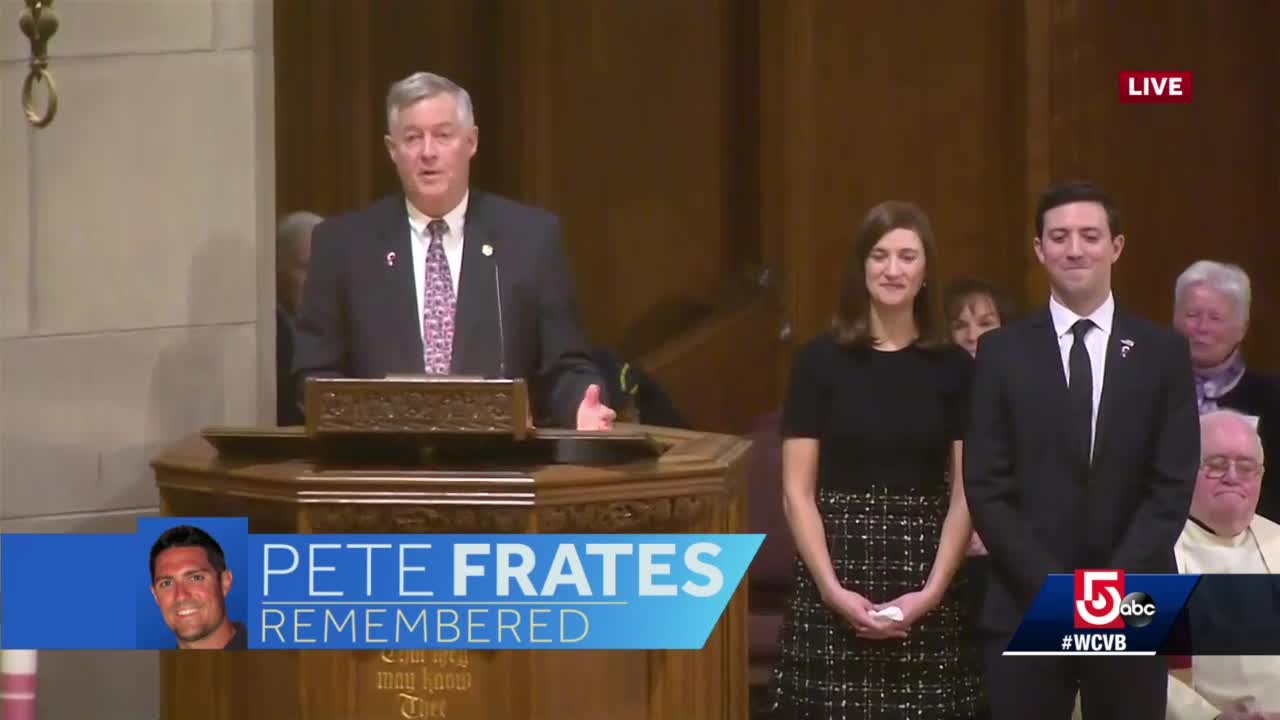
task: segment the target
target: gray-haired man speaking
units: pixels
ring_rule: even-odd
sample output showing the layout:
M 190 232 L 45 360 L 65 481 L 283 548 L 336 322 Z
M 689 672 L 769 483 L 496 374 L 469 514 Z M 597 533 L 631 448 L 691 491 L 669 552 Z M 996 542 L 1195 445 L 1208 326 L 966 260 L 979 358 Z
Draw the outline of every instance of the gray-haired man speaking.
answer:
M 535 421 L 585 430 L 610 429 L 616 413 L 600 401 L 601 380 L 592 364 L 576 319 L 575 293 L 561 244 L 559 220 L 551 213 L 471 189 L 469 171 L 479 138 L 469 93 L 444 77 L 418 72 L 392 85 L 388 94 L 386 148 L 400 178 L 403 191 L 322 223 L 313 233 L 311 263 L 297 327 L 295 378 L 300 385 L 309 377 L 383 377 L 390 374 L 432 374 L 524 378 L 530 381 Z

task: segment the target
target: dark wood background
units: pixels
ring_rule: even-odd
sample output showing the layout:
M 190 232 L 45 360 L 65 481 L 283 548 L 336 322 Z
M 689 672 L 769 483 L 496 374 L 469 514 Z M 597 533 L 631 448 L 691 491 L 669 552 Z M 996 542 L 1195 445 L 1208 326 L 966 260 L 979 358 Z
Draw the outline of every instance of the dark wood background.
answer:
M 1115 276 L 1118 302 L 1159 322 L 1169 321 L 1174 279 L 1192 261 L 1206 257 L 1243 263 L 1254 281 L 1255 321 L 1247 339 L 1251 365 L 1280 370 L 1280 331 L 1264 312 L 1280 299 L 1280 270 L 1272 210 L 1280 200 L 1280 3 L 1265 1 L 948 0 L 918 4 L 883 0 L 383 0 L 275 0 L 278 211 L 339 212 L 396 189 L 396 178 L 382 146 L 384 94 L 390 82 L 422 68 L 450 76 L 471 91 L 481 132 L 473 173 L 475 185 L 545 207 L 561 215 L 585 328 L 593 342 L 650 366 L 699 428 L 738 432 L 777 402 L 795 344 L 821 331 L 829 320 L 854 225 L 872 204 L 890 198 L 914 200 L 928 211 L 938 233 L 945 276 L 977 275 L 1003 285 L 1026 305 L 1043 304 L 1048 288 L 1030 250 L 1036 194 L 1051 180 L 1088 177 L 1108 187 L 1121 205 L 1128 244 Z M 1131 105 L 1117 101 L 1117 73 L 1126 70 L 1192 71 L 1194 102 L 1182 105 Z

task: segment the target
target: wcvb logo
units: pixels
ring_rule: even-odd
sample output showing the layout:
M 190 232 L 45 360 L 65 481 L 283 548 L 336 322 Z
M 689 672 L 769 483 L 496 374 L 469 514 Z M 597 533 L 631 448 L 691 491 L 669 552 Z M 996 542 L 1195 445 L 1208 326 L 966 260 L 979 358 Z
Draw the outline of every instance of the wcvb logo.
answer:
M 1125 593 L 1124 570 L 1075 570 L 1074 575 L 1074 627 L 1078 629 L 1122 629 L 1126 627 L 1144 627 L 1150 624 L 1156 614 L 1155 604 L 1147 594 L 1142 592 Z
M 1192 99 L 1192 75 L 1188 72 L 1120 72 L 1118 76 L 1119 100 L 1124 103 L 1189 103 Z

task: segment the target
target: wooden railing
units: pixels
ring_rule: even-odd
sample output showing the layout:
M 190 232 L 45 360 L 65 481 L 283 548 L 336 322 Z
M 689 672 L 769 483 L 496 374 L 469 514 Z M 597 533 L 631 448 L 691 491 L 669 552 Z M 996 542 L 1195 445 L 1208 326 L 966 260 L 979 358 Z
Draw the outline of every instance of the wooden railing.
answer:
M 637 357 L 635 363 L 654 377 L 695 429 L 705 431 L 739 434 L 748 432 L 754 418 L 774 408 L 779 400 L 778 376 L 785 345 L 781 314 L 771 283 L 761 283 L 746 292 L 733 292 L 724 296 L 706 316 Z

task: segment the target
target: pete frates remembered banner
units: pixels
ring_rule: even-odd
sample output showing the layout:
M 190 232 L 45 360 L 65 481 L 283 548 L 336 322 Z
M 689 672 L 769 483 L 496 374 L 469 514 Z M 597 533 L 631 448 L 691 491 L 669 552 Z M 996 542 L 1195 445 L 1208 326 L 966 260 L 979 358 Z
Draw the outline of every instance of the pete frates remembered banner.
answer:
M 249 534 L 245 518 L 142 518 L 134 535 L 4 534 L 0 547 L 1 647 L 31 649 L 174 649 L 174 633 L 166 626 L 151 591 L 149 552 L 157 537 L 172 526 L 191 525 L 208 532 L 221 546 L 233 579 L 226 601 L 228 617 L 247 628 L 249 649 L 698 649 L 704 645 L 763 540 L 763 535 L 269 535 Z

